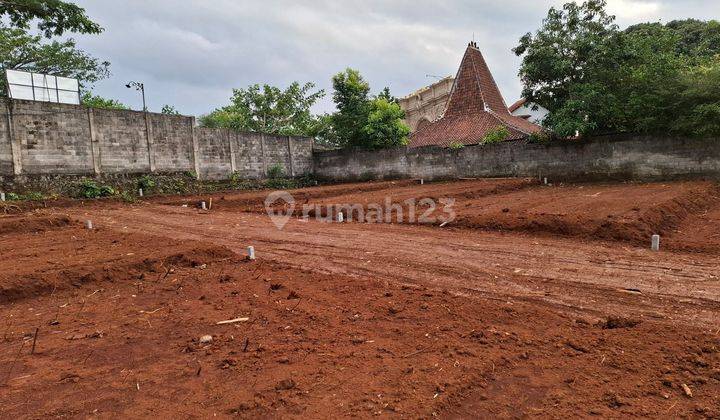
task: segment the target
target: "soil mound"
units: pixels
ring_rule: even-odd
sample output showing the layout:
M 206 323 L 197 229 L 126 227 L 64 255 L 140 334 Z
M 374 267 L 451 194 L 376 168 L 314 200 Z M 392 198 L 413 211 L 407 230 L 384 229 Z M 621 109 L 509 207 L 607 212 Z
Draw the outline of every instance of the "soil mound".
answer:
M 121 259 L 117 259 L 96 265 L 69 265 L 61 269 L 51 269 L 19 275 L 0 276 L 0 303 L 6 303 L 49 294 L 59 290 L 91 284 L 155 281 L 160 280 L 174 270 L 185 268 L 203 268 L 211 263 L 233 259 L 238 256 L 227 248 L 221 246 L 201 244 L 197 243 L 180 249 L 170 250 L 175 252 L 149 257 L 129 253 Z
M 0 234 L 29 233 L 40 232 L 64 227 L 70 225 L 72 222 L 68 216 L 40 216 L 36 217 L 18 216 L 10 216 L 8 217 L 0 218 Z

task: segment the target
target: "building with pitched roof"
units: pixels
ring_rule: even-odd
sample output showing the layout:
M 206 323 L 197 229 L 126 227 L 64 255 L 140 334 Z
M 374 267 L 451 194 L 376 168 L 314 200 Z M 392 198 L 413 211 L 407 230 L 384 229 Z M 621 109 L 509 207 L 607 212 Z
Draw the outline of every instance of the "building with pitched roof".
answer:
M 473 145 L 481 143 L 488 133 L 500 127 L 506 127 L 509 133 L 507 140 L 516 140 L 525 138 L 534 133 L 541 131 L 541 127 L 525 119 L 511 114 L 483 57 L 475 42 L 470 42 L 467 48 L 460 65 L 444 112 L 442 117 L 421 127 L 411 135 L 409 147 L 419 147 L 433 145 L 447 147 L 453 144 Z
M 451 76 L 447 76 L 428 86 L 423 87 L 408 95 L 399 99 L 398 103 L 405 113 L 404 121 L 410 128 L 412 133 L 431 122 L 440 118 L 445 110 L 455 79 Z
M 521 98 L 509 107 L 509 111 L 511 114 L 525 119 L 536 124 L 540 124 L 549 112 L 547 109 L 535 103 L 528 102 L 526 98 Z

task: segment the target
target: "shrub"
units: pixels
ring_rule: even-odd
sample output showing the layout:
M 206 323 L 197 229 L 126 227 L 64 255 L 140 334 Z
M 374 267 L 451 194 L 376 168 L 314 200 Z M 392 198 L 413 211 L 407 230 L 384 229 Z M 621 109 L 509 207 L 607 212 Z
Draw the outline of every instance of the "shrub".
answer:
M 80 185 L 80 196 L 86 198 L 91 198 L 91 199 L 111 196 L 115 194 L 115 190 L 111 186 L 103 185 L 98 185 L 95 181 L 88 179 L 84 179 Z
M 529 143 L 544 144 L 548 143 L 551 139 L 551 137 L 549 133 L 545 131 L 541 131 L 539 132 L 533 133 L 529 135 L 528 140 Z
M 283 177 L 284 173 L 284 167 L 280 164 L 273 164 L 268 170 L 268 178 L 273 179 L 277 179 Z
M 501 142 L 505 140 L 510 134 L 508 128 L 504 126 L 497 126 L 487 132 L 482 141 L 483 144 L 492 144 Z
M 240 183 L 243 179 L 242 175 L 237 171 L 236 171 L 231 174 L 230 179 L 231 182 L 236 185 L 236 184 Z
M 42 193 L 38 192 L 30 192 L 26 194 L 25 193 L 24 197 L 26 200 L 35 201 L 42 201 L 46 198 L 45 197 Z
M 461 149 L 465 147 L 465 144 L 455 141 L 451 143 L 450 142 L 449 148 L 455 150 Z
M 138 187 L 143 189 L 143 191 L 148 191 L 155 187 L 157 185 L 155 180 L 149 175 L 144 175 L 138 179 Z

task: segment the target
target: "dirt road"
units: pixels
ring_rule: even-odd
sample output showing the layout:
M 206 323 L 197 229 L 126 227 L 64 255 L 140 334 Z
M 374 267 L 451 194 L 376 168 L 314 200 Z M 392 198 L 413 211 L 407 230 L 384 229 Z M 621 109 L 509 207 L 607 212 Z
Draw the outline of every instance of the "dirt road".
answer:
M 248 245 L 254 245 L 259 256 L 326 273 L 336 273 L 402 282 L 497 298 L 531 300 L 551 305 L 560 310 L 593 316 L 611 313 L 672 320 L 710 327 L 720 325 L 720 264 L 716 255 L 669 252 L 656 253 L 629 244 L 561 238 L 535 237 L 526 234 L 481 232 L 469 230 L 368 223 L 325 223 L 293 219 L 280 231 L 267 215 L 238 212 L 202 212 L 195 209 L 149 204 L 69 214 L 79 219 L 90 218 L 99 226 L 117 230 L 146 233 L 176 239 L 190 239 L 222 245 L 242 254 Z

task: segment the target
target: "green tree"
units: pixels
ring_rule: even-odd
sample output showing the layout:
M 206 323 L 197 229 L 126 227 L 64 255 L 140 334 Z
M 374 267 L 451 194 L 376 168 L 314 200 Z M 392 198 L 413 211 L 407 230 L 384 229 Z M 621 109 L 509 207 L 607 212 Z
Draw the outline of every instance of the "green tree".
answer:
M 332 80 L 334 89 L 333 98 L 338 111 L 332 115 L 332 124 L 338 145 L 346 147 L 357 147 L 371 150 L 404 145 L 408 142 L 409 129 L 402 121 L 404 113 L 387 87 L 371 101 L 369 97 L 370 87 L 357 70 L 348 68 L 334 76 Z
M 386 87 L 375 97 L 379 99 L 384 99 L 390 102 L 394 103 L 398 103 L 398 99 L 394 96 L 391 93 L 389 87 Z
M 64 76 L 78 79 L 84 87 L 107 77 L 111 74 L 109 70 L 110 63 L 106 61 L 102 62 L 77 48 L 75 41 L 71 39 L 50 42 L 44 41 L 40 36 L 28 34 L 24 29 L 0 27 L 0 70 L 12 69 Z M 4 77 L 0 82 L 0 89 L 4 94 L 6 90 Z
M 130 109 L 130 108 L 118 101 L 113 99 L 107 99 L 102 97 L 98 95 L 94 95 L 90 92 L 85 92 L 81 98 L 81 104 L 85 106 L 90 108 L 109 109 L 122 110 L 126 110 Z
M 370 110 L 367 121 L 363 129 L 363 140 L 362 147 L 373 150 L 407 145 L 410 128 L 401 121 L 404 117 L 404 112 L 397 103 L 391 102 L 384 98 L 377 98 L 370 103 Z
M 181 115 L 179 111 L 173 106 L 167 104 L 162 107 L 161 112 L 162 114 L 169 115 Z
M 311 108 L 324 94 L 324 90 L 314 91 L 315 86 L 312 82 L 301 85 L 297 82 L 293 82 L 285 91 L 271 85 L 253 85 L 245 89 L 234 89 L 230 105 L 215 110 L 209 114 L 200 118 L 200 125 L 205 127 L 218 128 L 229 128 L 237 130 L 259 132 L 282 135 L 312 135 L 317 132 L 318 118 L 311 113 Z
M 589 0 L 580 5 L 573 2 L 565 4 L 562 9 L 551 8 L 538 31 L 534 34 L 528 33 L 521 38 L 519 44 L 513 51 L 519 56 L 524 56 L 520 71 L 520 76 L 524 85 L 523 95 L 528 101 L 542 105 L 551 112 L 549 125 L 561 135 L 574 134 L 575 131 L 586 132 L 593 128 L 593 121 L 585 121 L 588 103 L 578 94 L 593 95 L 598 88 L 602 88 L 603 80 L 595 80 L 603 75 L 592 75 L 587 73 L 612 68 L 617 57 L 611 45 L 610 39 L 616 36 L 618 29 L 614 22 L 614 18 L 605 13 L 605 0 Z M 557 121 L 551 118 L 557 117 Z
M 580 5 L 573 3 L 565 4 L 561 10 L 551 8 L 537 33 L 524 35 L 514 51 L 523 58 L 520 74 L 524 84 L 523 96 L 551 111 L 543 123 L 561 137 L 571 136 L 578 132 L 584 134 L 620 132 L 671 133 L 681 135 L 710 135 L 715 132 L 705 119 L 715 115 L 720 94 L 703 82 L 714 77 L 718 63 L 714 53 L 717 22 L 677 21 L 667 24 L 642 24 L 620 31 L 614 22 L 614 18 L 605 13 L 605 0 L 588 0 Z
M 0 16 L 7 18 L 12 26 L 29 30 L 30 21 L 38 20 L 38 27 L 48 38 L 54 35 L 62 35 L 65 31 L 89 34 L 98 34 L 104 29 L 89 19 L 84 9 L 72 3 L 58 0 L 0 0 Z
M 350 147 L 360 147 L 364 145 L 364 128 L 368 120 L 370 109 L 369 93 L 371 88 L 356 69 L 347 68 L 346 70 L 335 75 L 332 79 L 333 89 L 333 97 L 337 110 L 333 117 L 333 127 L 343 145 Z
M 630 26 L 624 32 L 628 34 L 660 28 L 664 28 L 668 30 L 677 37 L 678 41 L 676 45 L 676 54 L 691 57 L 701 57 L 710 58 L 720 53 L 720 22 L 714 20 L 708 21 L 703 21 L 695 19 L 686 19 L 684 20 L 673 20 L 664 25 L 661 23 L 642 23 Z

